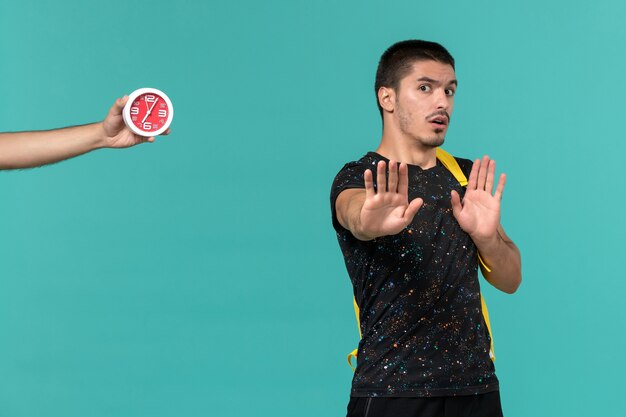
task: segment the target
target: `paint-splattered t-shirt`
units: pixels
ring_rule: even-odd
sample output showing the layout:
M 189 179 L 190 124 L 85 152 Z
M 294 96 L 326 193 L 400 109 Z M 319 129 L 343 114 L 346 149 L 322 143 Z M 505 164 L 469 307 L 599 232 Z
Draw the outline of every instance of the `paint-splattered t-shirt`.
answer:
M 370 169 L 376 182 L 376 164 L 381 160 L 389 160 L 371 151 L 358 161 L 346 164 L 334 179 L 331 192 L 333 223 L 360 310 L 362 337 L 358 349 L 358 362 L 352 385 L 351 396 L 421 397 L 467 395 L 490 392 L 498 389 L 498 381 L 489 355 L 490 339 L 481 310 L 476 247 L 469 235 L 462 230 L 451 212 L 451 190 L 456 190 L 462 197 L 465 191 L 450 172 L 438 162 L 434 168 L 424 170 L 417 166 L 409 165 L 409 200 L 421 197 L 425 202 L 409 226 L 396 235 L 380 237 L 370 241 L 360 241 L 338 223 L 335 210 L 335 200 L 342 191 L 351 188 L 364 188 L 363 171 Z M 472 162 L 465 159 L 457 159 L 465 175 L 469 176 Z

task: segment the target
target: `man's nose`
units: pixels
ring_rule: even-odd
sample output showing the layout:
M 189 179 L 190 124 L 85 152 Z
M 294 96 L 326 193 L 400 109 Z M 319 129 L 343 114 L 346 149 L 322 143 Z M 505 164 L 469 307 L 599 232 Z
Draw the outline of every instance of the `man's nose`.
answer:
M 437 89 L 435 93 L 435 97 L 437 109 L 442 109 L 447 110 L 449 105 L 448 97 L 446 94 L 445 89 Z

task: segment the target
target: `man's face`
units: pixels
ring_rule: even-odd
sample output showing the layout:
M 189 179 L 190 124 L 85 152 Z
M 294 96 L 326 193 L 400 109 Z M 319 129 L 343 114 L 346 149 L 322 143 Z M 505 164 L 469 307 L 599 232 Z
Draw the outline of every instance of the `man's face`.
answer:
M 436 147 L 443 144 L 453 109 L 455 91 L 457 87 L 455 72 L 451 65 L 435 61 L 429 60 L 427 61 L 418 61 L 413 64 L 412 71 L 402 79 L 395 95 L 394 121 L 405 135 L 419 142 L 423 147 Z

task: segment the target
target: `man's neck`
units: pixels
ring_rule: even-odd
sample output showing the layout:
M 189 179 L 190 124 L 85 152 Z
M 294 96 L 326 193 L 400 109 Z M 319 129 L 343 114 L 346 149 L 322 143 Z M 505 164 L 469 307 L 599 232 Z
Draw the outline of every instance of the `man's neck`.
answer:
M 409 138 L 398 132 L 391 132 L 384 130 L 380 144 L 376 152 L 385 157 L 396 161 L 419 166 L 423 169 L 428 169 L 436 166 L 436 148 L 429 146 L 424 146 L 413 139 Z

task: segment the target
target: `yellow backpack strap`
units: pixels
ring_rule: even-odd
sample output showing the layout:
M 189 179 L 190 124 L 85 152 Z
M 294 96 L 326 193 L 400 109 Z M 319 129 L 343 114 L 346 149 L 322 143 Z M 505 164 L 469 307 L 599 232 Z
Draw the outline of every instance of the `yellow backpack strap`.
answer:
M 495 354 L 494 343 L 491 329 L 488 311 L 486 303 L 481 292 L 481 305 L 483 314 L 491 340 L 490 345 L 490 349 L 489 354 L 492 361 L 495 362 L 496 359 Z
M 439 161 L 450 171 L 460 184 L 463 187 L 467 186 L 468 182 L 467 178 L 462 171 L 455 158 L 451 154 L 440 148 L 436 148 L 436 156 Z
M 359 335 L 360 339 L 362 336 L 360 325 L 360 310 L 355 298 L 353 298 L 353 303 L 356 319 Z
M 356 363 L 353 366 L 352 361 L 353 358 L 356 362 L 357 357 L 358 348 L 350 352 L 347 357 L 348 363 L 354 373 L 356 369 Z
M 480 255 L 480 253 L 478 253 L 478 259 L 483 268 L 488 272 L 491 272 L 491 270 L 486 264 Z
M 353 302 L 356 319 L 358 329 L 359 333 L 359 337 L 362 338 L 361 330 L 360 325 L 360 310 L 357 303 L 355 298 L 353 298 Z M 352 359 L 357 359 L 357 355 L 358 349 L 354 349 L 353 351 L 348 354 L 347 359 L 349 366 L 353 369 L 351 370 L 355 371 L 355 365 L 352 364 Z

